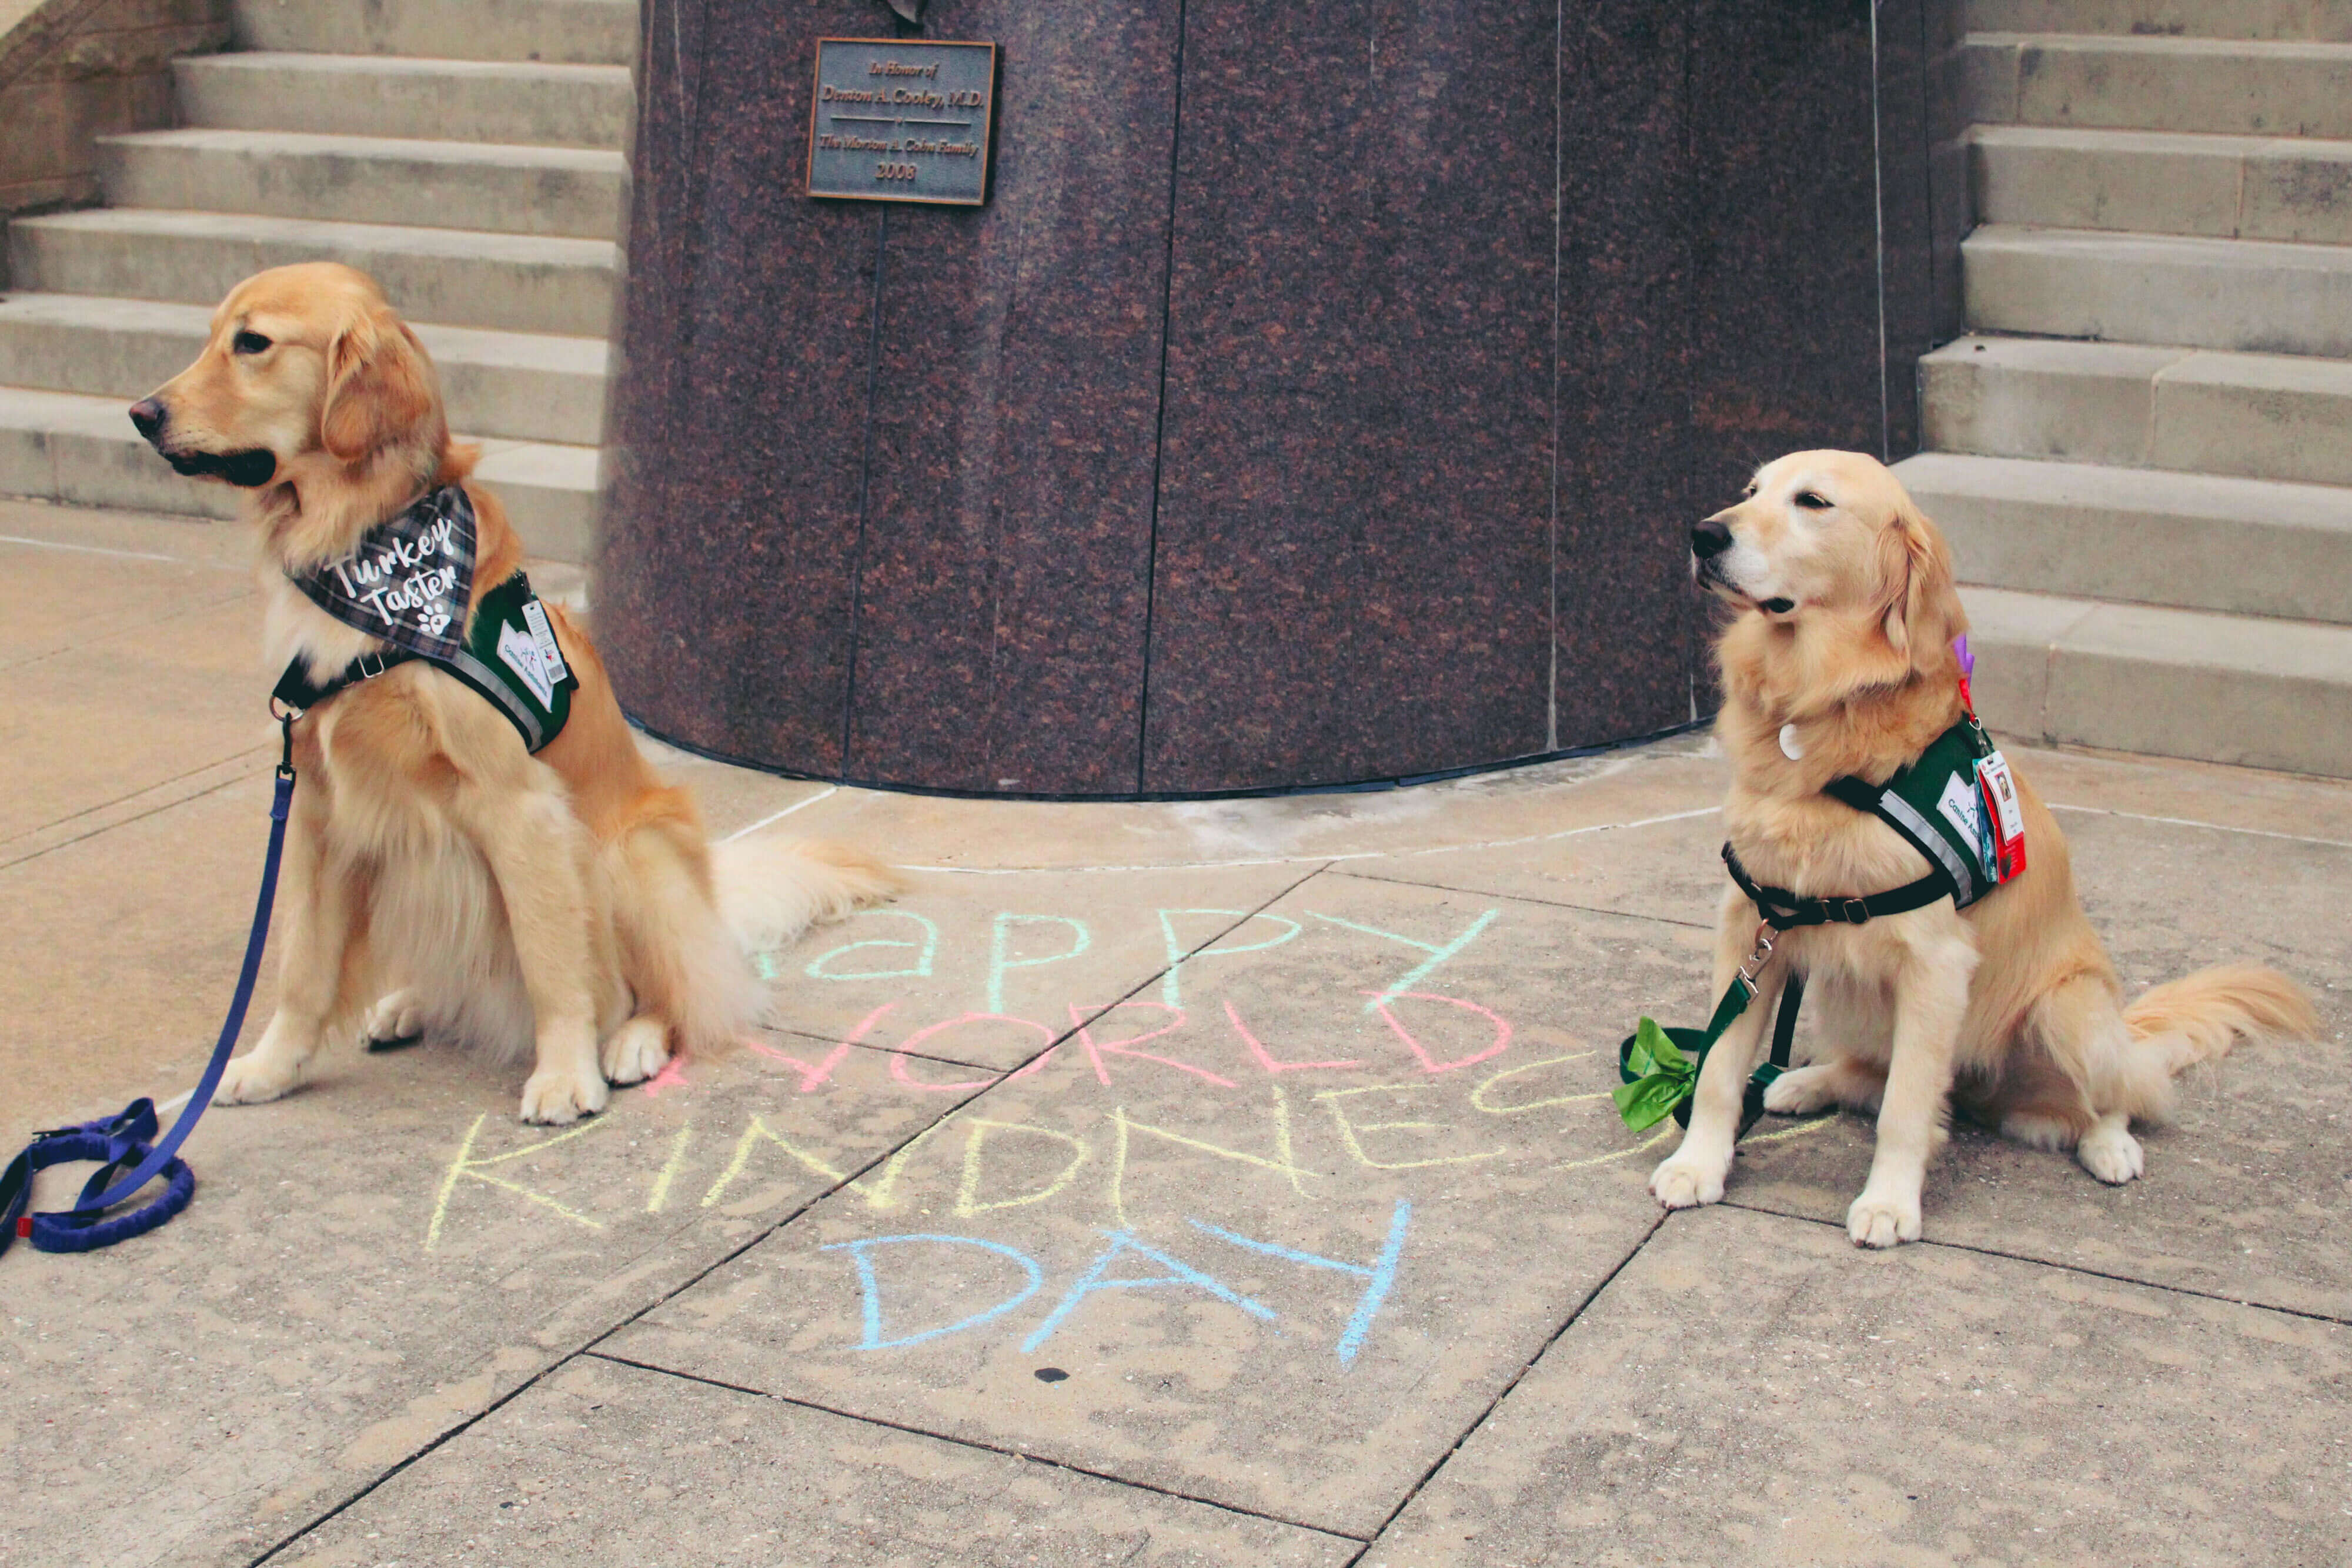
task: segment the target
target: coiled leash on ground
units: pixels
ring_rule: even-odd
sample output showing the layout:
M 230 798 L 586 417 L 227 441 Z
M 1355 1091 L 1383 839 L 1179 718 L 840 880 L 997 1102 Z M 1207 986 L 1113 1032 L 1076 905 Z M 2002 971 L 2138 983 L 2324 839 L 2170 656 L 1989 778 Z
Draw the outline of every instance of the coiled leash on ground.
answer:
M 174 1124 L 157 1143 L 158 1117 L 152 1099 L 137 1098 L 116 1115 L 72 1127 L 38 1132 L 0 1175 L 0 1253 L 19 1238 L 43 1251 L 62 1252 L 93 1250 L 153 1229 L 185 1209 L 195 1189 L 193 1171 L 177 1153 L 212 1099 L 238 1038 L 255 985 L 270 921 L 296 775 L 291 758 L 292 712 L 280 712 L 282 749 L 270 815 L 272 823 L 263 877 L 237 988 L 209 1061 Z M 101 1163 L 70 1209 L 30 1213 L 34 1173 L 53 1165 L 95 1160 Z M 165 1179 L 163 1192 L 137 1208 L 109 1217 L 105 1211 L 133 1197 L 159 1175 Z

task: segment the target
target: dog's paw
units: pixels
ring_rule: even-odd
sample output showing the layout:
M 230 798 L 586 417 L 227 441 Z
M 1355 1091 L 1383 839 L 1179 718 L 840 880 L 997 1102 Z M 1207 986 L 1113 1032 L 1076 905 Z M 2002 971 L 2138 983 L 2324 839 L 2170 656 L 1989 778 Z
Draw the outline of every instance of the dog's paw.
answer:
M 2082 1136 L 2074 1152 L 2082 1166 L 2101 1182 L 2120 1186 L 2140 1176 L 2145 1169 L 2142 1145 L 2129 1133 L 2127 1122 L 2120 1115 L 2104 1117 Z
M 299 1069 L 267 1057 L 258 1050 L 229 1061 L 210 1103 L 218 1105 L 260 1103 L 278 1099 L 299 1085 Z
M 519 1114 L 523 1122 L 542 1124 L 565 1124 L 603 1111 L 609 1097 L 609 1088 L 601 1075 L 558 1069 L 543 1069 L 533 1073 L 525 1084 Z
M 1837 1069 L 1831 1063 L 1819 1063 L 1784 1072 L 1766 1087 L 1763 1097 L 1763 1107 L 1771 1113 L 1785 1115 L 1803 1114 L 1838 1104 Z
M 1668 1210 L 1710 1205 L 1721 1200 L 1725 1190 L 1724 1171 L 1696 1160 L 1687 1160 L 1678 1155 L 1663 1161 L 1654 1173 L 1649 1184 L 1653 1196 Z
M 645 1014 L 627 1019 L 604 1041 L 599 1052 L 604 1078 L 614 1086 L 639 1083 L 656 1075 L 667 1061 L 667 1028 L 661 1019 Z
M 378 1050 L 413 1041 L 422 1034 L 424 1019 L 413 992 L 404 988 L 387 993 L 370 1009 L 362 1024 L 362 1038 L 370 1050 Z
M 1890 1248 L 1900 1242 L 1918 1239 L 1923 1232 L 1918 1197 L 1876 1194 L 1867 1190 L 1852 1204 L 1848 1216 L 1849 1237 L 1855 1245 L 1877 1249 Z

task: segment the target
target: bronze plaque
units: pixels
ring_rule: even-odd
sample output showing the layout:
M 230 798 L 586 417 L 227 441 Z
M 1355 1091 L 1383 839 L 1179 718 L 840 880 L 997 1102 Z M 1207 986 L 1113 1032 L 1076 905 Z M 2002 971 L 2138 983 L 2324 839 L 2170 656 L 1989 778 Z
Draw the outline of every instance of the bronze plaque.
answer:
M 996 53 L 992 42 L 824 38 L 818 40 L 807 183 L 810 196 L 951 204 L 982 205 L 987 196 Z

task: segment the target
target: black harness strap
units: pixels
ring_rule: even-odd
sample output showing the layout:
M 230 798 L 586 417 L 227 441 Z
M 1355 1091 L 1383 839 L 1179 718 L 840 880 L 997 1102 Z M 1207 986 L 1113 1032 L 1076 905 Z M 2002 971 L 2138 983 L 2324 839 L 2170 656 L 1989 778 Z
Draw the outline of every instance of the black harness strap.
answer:
M 272 695 L 281 706 L 299 712 L 310 709 L 343 690 L 380 675 L 399 665 L 422 660 L 451 675 L 492 705 L 516 729 L 529 751 L 544 747 L 552 737 L 532 725 L 511 694 L 502 689 L 469 651 L 461 648 L 457 656 L 446 663 L 389 643 L 381 652 L 361 654 L 321 685 L 310 681 L 306 662 L 298 654 L 282 673 Z
M 1759 884 L 1748 873 L 1727 841 L 1721 852 L 1730 875 L 1745 895 L 1756 904 L 1763 920 L 1779 931 L 1832 923 L 1860 925 L 1874 918 L 1903 913 L 1923 907 L 1951 893 L 1951 881 L 1939 868 L 1908 884 L 1864 897 L 1829 899 L 1802 897 L 1790 891 Z
M 382 653 L 361 654 L 321 685 L 310 681 L 306 661 L 298 655 L 285 669 L 273 690 L 273 698 L 285 707 L 299 711 L 310 709 L 342 690 L 383 674 L 391 669 L 421 657 L 418 653 L 388 645 Z
M 1742 1138 L 1764 1114 L 1764 1092 L 1770 1082 L 1788 1070 L 1805 988 L 1804 977 L 1792 967 L 1787 973 L 1776 1018 L 1768 1063 L 1752 1074 L 1744 1093 L 1742 1117 L 1738 1135 Z

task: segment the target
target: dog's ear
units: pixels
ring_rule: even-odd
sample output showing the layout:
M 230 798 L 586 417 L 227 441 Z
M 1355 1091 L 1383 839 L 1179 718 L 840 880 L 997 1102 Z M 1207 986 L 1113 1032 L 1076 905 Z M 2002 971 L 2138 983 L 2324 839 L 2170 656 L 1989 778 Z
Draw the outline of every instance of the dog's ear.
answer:
M 1882 627 L 1887 644 L 1915 673 L 1930 674 L 1944 658 L 1946 649 L 1967 624 L 1958 601 L 1948 549 L 1937 529 L 1906 495 L 1896 505 L 1892 519 L 1878 539 L 1881 589 L 1884 599 Z
M 329 383 L 320 415 L 320 443 L 326 451 L 340 461 L 353 462 L 406 437 L 431 413 L 434 402 L 433 386 L 423 349 L 407 327 L 391 310 L 379 307 L 355 316 L 332 340 L 327 355 Z

